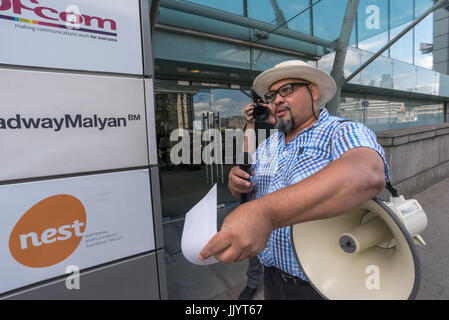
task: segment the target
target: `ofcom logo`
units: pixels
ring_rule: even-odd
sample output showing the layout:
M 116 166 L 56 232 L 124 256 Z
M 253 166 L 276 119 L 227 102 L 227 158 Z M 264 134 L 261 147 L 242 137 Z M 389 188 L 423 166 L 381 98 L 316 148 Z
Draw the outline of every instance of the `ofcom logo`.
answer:
M 28 0 L 30 7 L 27 6 L 22 3 L 23 0 L 0 0 L 0 12 L 12 12 L 13 16 L 0 14 L 0 20 L 2 19 L 40 25 L 50 27 L 66 29 L 70 29 L 74 28 L 78 31 L 101 34 L 104 35 L 117 36 L 117 33 L 113 32 L 106 32 L 101 30 L 92 30 L 92 27 L 97 27 L 100 29 L 108 28 L 112 31 L 117 31 L 117 24 L 114 20 L 80 13 L 78 7 L 71 5 L 64 11 L 59 11 L 51 7 L 40 6 L 38 0 Z M 25 19 L 21 17 L 24 12 L 30 12 L 34 14 L 38 20 Z M 60 22 L 64 22 L 66 24 L 60 24 Z M 85 25 L 87 28 L 80 27 Z
M 20 264 L 33 268 L 40 268 L 52 266 L 68 258 L 78 247 L 82 239 L 86 226 L 86 214 L 85 209 L 80 200 L 70 195 L 60 194 L 44 199 L 35 205 L 25 213 L 17 223 L 11 233 L 9 241 L 9 247 L 12 255 Z

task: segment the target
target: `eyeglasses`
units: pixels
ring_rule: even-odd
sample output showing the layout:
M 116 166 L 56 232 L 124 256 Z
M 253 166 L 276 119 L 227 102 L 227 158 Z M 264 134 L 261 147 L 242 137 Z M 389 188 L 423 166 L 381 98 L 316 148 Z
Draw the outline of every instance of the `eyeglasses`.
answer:
M 295 85 L 296 86 L 300 87 L 304 86 L 308 86 L 312 83 L 287 83 L 279 88 L 278 90 L 274 90 L 270 91 L 264 95 L 265 99 L 267 103 L 271 103 L 276 99 L 276 95 L 278 94 L 282 97 L 285 97 L 293 93 Z

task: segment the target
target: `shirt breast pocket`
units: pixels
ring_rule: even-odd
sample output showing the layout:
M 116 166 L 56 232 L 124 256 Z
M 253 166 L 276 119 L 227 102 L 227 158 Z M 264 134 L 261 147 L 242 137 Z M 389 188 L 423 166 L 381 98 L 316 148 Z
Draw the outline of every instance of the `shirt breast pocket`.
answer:
M 257 169 L 254 178 L 253 182 L 254 181 L 256 185 L 256 193 L 257 197 L 259 197 L 266 194 L 270 192 L 270 186 L 272 186 L 274 182 L 274 178 L 276 173 L 273 165 L 274 164 L 267 161 L 268 162 L 261 163 Z

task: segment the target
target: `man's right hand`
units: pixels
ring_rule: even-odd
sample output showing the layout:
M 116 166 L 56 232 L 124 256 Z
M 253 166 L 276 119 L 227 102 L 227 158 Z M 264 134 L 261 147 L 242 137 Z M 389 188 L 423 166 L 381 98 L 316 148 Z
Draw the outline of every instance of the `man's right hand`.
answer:
M 252 103 L 245 106 L 244 111 L 245 116 L 246 120 L 246 129 L 255 129 L 255 120 L 253 116 L 254 110 L 254 109 L 256 105 L 255 103 Z M 268 123 L 273 125 L 277 122 L 274 116 L 271 108 L 270 105 L 261 103 L 263 104 L 260 104 L 268 109 L 269 114 L 268 118 L 263 122 Z
M 246 105 L 244 109 L 244 113 L 246 120 L 246 129 L 255 129 L 255 120 L 253 116 L 254 111 L 255 103 L 253 103 Z
M 237 166 L 231 169 L 229 174 L 229 178 L 228 187 L 230 191 L 236 200 L 240 200 L 240 195 L 246 193 L 252 192 L 254 190 L 255 184 L 249 182 L 250 175 L 241 169 Z M 254 167 L 251 170 L 251 175 L 254 176 Z

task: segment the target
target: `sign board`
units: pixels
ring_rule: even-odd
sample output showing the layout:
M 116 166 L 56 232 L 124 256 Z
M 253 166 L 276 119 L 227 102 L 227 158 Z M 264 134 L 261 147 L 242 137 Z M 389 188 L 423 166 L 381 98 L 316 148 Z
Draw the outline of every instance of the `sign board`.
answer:
M 79 270 L 155 249 L 152 210 L 148 169 L 124 172 L 0 186 L 0 254 L 1 260 L 0 271 L 0 294 L 20 287 L 65 274 L 68 266 L 76 266 Z
M 148 149 L 145 104 L 144 81 L 132 78 L 9 70 L 0 70 L 0 94 L 2 98 L 2 106 L 0 114 L 0 151 L 2 155 L 0 159 L 0 181 L 104 170 L 148 166 Z
M 0 63 L 18 65 L 118 73 L 135 74 L 143 74 L 142 59 L 142 47 L 139 0 L 0 0 Z

